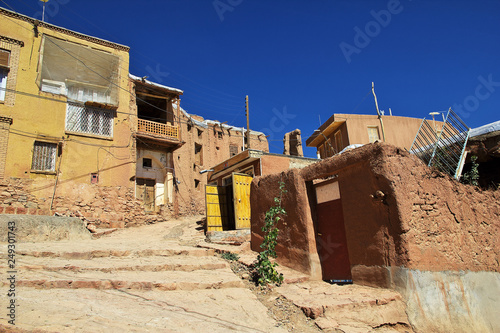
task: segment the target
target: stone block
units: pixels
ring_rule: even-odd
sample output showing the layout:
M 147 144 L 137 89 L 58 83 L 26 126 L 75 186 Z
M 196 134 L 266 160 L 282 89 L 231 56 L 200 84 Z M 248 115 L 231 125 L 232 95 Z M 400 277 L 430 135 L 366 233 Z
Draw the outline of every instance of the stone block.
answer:
M 4 211 L 5 214 L 15 214 L 16 210 L 16 208 L 11 206 L 9 206 L 5 208 Z
M 28 209 L 23 207 L 19 207 L 18 209 L 17 207 L 16 214 L 23 215 L 27 214 L 28 210 Z

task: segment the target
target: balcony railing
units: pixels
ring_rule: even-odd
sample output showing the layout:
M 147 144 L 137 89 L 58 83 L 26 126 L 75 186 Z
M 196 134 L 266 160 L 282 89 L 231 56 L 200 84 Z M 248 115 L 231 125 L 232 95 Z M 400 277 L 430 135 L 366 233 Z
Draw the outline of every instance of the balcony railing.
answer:
M 179 133 L 178 126 L 160 123 L 142 119 L 138 119 L 138 132 L 149 134 L 156 136 L 160 136 L 172 139 L 179 140 Z

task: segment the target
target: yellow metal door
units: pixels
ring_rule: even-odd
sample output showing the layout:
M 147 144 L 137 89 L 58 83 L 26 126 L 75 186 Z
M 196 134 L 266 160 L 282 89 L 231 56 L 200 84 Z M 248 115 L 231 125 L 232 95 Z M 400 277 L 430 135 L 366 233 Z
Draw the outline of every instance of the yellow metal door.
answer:
M 235 225 L 236 229 L 246 229 L 250 228 L 250 219 L 251 215 L 250 202 L 250 185 L 253 177 L 246 174 L 232 173 L 233 196 L 235 216 Z
M 206 211 L 207 227 L 207 231 L 222 231 L 227 222 L 227 212 L 225 190 L 223 187 L 219 187 L 214 185 L 206 185 L 205 189 L 206 195 Z

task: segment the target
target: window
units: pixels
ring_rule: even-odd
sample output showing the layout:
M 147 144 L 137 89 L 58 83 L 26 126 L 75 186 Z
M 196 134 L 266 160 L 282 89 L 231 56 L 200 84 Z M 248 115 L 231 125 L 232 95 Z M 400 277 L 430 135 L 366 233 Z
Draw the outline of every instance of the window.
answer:
M 338 130 L 335 134 L 334 136 L 335 140 L 335 145 L 336 153 L 338 153 L 342 150 L 343 146 L 342 138 L 342 134 L 341 130 Z
M 222 139 L 223 137 L 223 133 L 221 131 L 217 131 L 217 135 L 218 139 Z
M 238 154 L 238 146 L 236 145 L 230 145 L 229 147 L 230 157 L 234 156 Z
M 195 179 L 194 181 L 195 189 L 198 191 L 200 191 L 201 186 L 200 185 L 200 180 Z
M 203 132 L 203 131 L 199 129 L 197 131 L 199 139 L 200 137 L 201 139 Z
M 91 184 L 97 184 L 98 182 L 98 178 L 99 178 L 97 173 L 91 173 Z
M 39 171 L 55 171 L 56 158 L 57 150 L 57 143 L 50 143 L 38 141 L 35 141 L 34 146 L 33 154 L 32 165 L 31 169 Z
M 67 106 L 66 121 L 66 131 L 112 137 L 113 135 L 113 124 L 114 112 L 112 111 L 93 107 L 89 107 L 74 103 L 68 102 Z
M 0 101 L 4 101 L 5 99 L 7 84 L 7 79 L 9 71 L 10 52 L 6 50 L 0 49 Z
M 5 69 L 0 67 L 0 101 L 4 101 L 6 92 L 7 82 L 8 70 Z
M 368 132 L 369 142 L 372 143 L 378 140 L 379 140 L 379 136 L 378 127 L 376 126 L 369 126 L 368 128 Z
M 143 158 L 143 168 L 152 168 L 152 159 L 148 158 Z
M 200 166 L 203 165 L 202 145 L 198 144 L 195 143 L 195 163 Z

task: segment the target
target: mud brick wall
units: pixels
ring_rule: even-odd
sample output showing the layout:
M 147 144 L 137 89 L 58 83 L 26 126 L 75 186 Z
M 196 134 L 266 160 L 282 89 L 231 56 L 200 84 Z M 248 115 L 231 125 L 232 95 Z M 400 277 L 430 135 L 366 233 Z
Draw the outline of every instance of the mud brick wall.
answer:
M 277 241 L 286 249 L 279 249 L 279 261 L 283 264 L 302 271 L 314 273 L 315 266 L 310 259 L 316 254 L 316 244 L 307 191 L 307 183 L 317 179 L 324 179 L 333 175 L 338 176 L 347 241 L 353 281 L 370 285 L 387 286 L 389 282 L 388 269 L 401 267 L 425 271 L 481 271 L 500 272 L 500 246 L 498 239 L 500 224 L 500 191 L 483 191 L 472 186 L 462 184 L 448 176 L 428 167 L 416 157 L 396 147 L 378 142 L 324 160 L 298 171 L 293 171 L 254 178 L 251 190 L 252 222 L 252 249 L 257 250 L 262 234 L 259 228 L 262 224 L 264 212 L 272 205 L 278 181 L 283 179 L 289 192 L 283 202 L 285 210 L 291 213 L 280 227 L 283 237 Z

